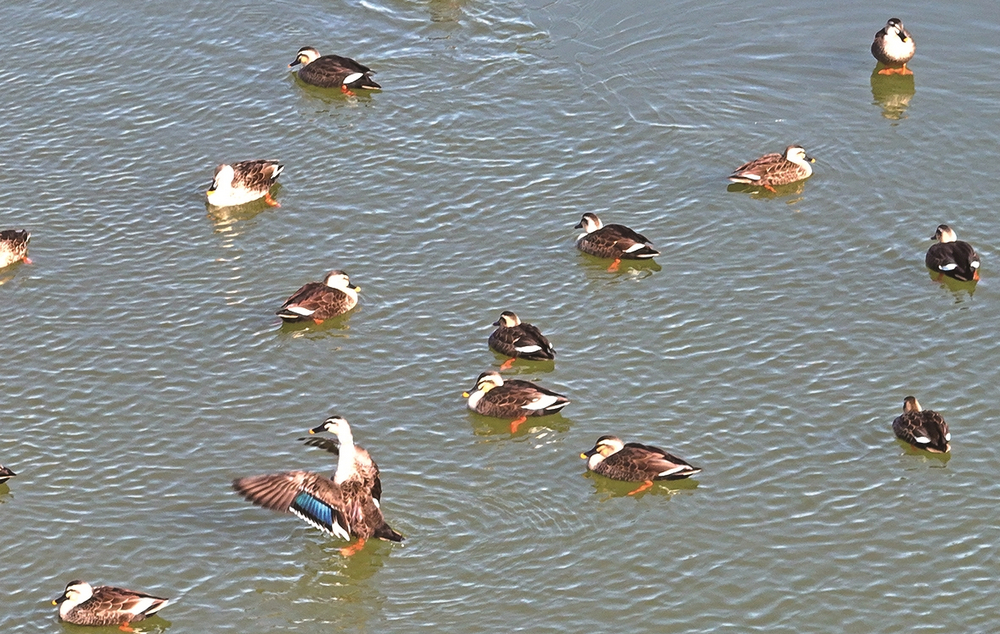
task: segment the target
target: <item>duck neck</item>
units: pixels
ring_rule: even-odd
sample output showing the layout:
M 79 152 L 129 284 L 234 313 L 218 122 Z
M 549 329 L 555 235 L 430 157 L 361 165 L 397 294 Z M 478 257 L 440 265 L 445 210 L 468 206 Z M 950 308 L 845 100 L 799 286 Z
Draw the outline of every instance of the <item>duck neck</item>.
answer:
M 349 479 L 353 474 L 355 470 L 355 454 L 356 452 L 352 434 L 349 430 L 339 432 L 338 437 L 340 444 L 338 464 L 334 479 L 334 482 L 339 485 Z

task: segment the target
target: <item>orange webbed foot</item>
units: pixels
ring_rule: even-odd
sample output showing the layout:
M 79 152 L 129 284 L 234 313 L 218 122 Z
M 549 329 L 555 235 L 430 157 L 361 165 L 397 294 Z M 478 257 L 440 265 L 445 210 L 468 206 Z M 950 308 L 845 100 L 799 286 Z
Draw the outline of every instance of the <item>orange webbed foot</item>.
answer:
M 136 631 L 133 628 L 132 629 L 127 621 L 126 623 L 124 623 L 119 626 L 119 630 L 123 631 L 124 632 L 132 632 Z
M 610 272 L 617 272 L 619 267 L 621 263 L 621 259 L 619 258 L 620 259 L 615 259 L 613 263 L 608 267 L 607 271 Z
M 522 416 L 515 420 L 510 423 L 510 430 L 511 434 L 516 433 L 518 428 L 522 423 L 526 422 L 527 418 L 526 416 Z
M 350 96 L 357 96 L 349 89 L 348 89 L 346 85 L 341 85 L 341 90 L 345 95 Z
M 349 557 L 354 555 L 362 549 L 366 542 L 366 540 L 360 537 L 355 544 L 340 549 L 340 554 L 345 557 Z
M 33 263 L 31 259 L 28 257 L 26 256 L 22 258 L 23 263 L 27 264 L 29 265 Z
M 269 191 L 264 198 L 265 202 L 270 206 L 275 207 L 280 207 L 280 203 L 275 200 L 271 196 Z
M 652 487 L 654 483 L 650 480 L 646 480 L 641 486 L 634 490 L 628 493 L 628 495 L 635 495 Z
M 502 364 L 501 365 L 499 369 L 502 371 L 510 369 L 513 365 L 516 359 L 517 358 L 511 358 L 507 360 Z
M 316 325 L 320 325 L 322 324 L 324 320 L 322 319 L 318 319 L 314 318 L 313 320 Z

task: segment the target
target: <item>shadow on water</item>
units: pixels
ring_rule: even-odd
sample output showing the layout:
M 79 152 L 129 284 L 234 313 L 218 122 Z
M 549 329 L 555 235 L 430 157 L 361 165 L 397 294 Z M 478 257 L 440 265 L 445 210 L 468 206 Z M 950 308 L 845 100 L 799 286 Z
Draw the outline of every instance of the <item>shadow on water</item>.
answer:
M 954 296 L 956 304 L 964 303 L 967 300 L 971 299 L 978 285 L 978 281 L 963 281 L 945 276 L 938 272 L 928 270 L 930 280 L 937 283 L 946 289 Z
M 348 320 L 360 307 L 356 307 L 346 313 L 323 321 L 319 325 L 311 320 L 293 322 L 282 320 L 277 331 L 279 335 L 294 338 L 306 337 L 313 338 L 320 338 L 328 336 L 343 337 L 350 336 L 346 333 L 350 328 Z
M 621 260 L 616 268 L 612 269 L 613 260 L 599 258 L 582 252 L 578 253 L 588 280 L 609 280 L 614 282 L 648 278 L 654 273 L 662 270 L 662 266 L 652 259 L 640 260 Z
M 236 222 L 250 220 L 265 210 L 274 210 L 279 208 L 269 204 L 262 198 L 242 205 L 222 207 L 217 207 L 205 202 L 206 214 L 215 227 L 216 232 L 226 231 Z M 270 194 L 273 199 L 281 192 L 282 185 L 277 182 L 271 189 Z
M 915 93 L 915 81 L 913 75 L 878 75 L 878 65 L 872 72 L 870 80 L 873 99 L 873 104 L 880 106 L 882 110 L 882 116 L 891 120 L 899 120 L 905 118 L 905 113 Z
M 793 195 L 800 195 L 804 193 L 806 183 L 809 179 L 805 179 L 784 185 L 778 186 L 772 191 L 760 186 L 742 183 L 732 183 L 728 185 L 727 191 L 732 192 L 743 192 L 749 194 L 751 198 L 768 200 L 777 199 Z M 790 204 L 798 201 L 789 201 Z
M 520 424 L 516 432 L 512 434 L 510 430 L 511 419 L 497 418 L 484 416 L 466 409 L 467 416 L 475 436 L 508 436 L 512 438 L 527 436 L 537 433 L 541 429 L 562 433 L 569 431 L 572 425 L 572 420 L 564 417 L 560 413 L 544 416 L 529 417 L 526 421 Z
M 638 482 L 627 482 L 615 480 L 585 470 L 584 476 L 590 479 L 596 493 L 602 502 L 613 498 L 630 497 L 639 499 L 648 495 L 670 497 L 685 492 L 690 492 L 698 487 L 698 481 L 693 479 L 667 480 L 655 481 L 651 487 L 634 495 L 628 495 L 643 485 Z M 581 461 L 582 466 L 586 470 L 586 464 Z
M 932 468 L 942 468 L 946 467 L 951 458 L 951 453 L 936 453 L 916 448 L 912 445 L 900 439 L 896 439 L 896 443 L 901 447 L 903 451 L 901 455 L 906 456 L 923 458 L 923 462 Z

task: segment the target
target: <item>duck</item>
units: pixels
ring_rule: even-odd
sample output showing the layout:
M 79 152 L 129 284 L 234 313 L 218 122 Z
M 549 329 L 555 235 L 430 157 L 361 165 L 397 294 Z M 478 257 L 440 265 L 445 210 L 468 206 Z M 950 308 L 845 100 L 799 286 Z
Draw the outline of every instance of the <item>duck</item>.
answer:
M 633 442 L 625 443 L 616 436 L 603 434 L 592 449 L 579 455 L 587 461 L 587 466 L 589 470 L 612 479 L 633 482 L 643 482 L 641 486 L 628 494 L 634 495 L 651 487 L 654 480 L 670 480 L 685 479 L 700 473 L 702 469 L 694 466 L 660 448 Z
M 350 311 L 357 305 L 360 288 L 350 282 L 348 274 L 341 270 L 335 270 L 328 273 L 322 282 L 310 282 L 300 288 L 287 299 L 276 314 L 287 322 L 298 322 L 311 320 L 317 324 Z
M 13 229 L 9 229 L 0 231 L 0 268 L 4 268 L 17 262 L 23 262 L 31 265 L 31 261 L 28 257 L 28 243 L 30 239 L 30 234 L 27 230 Z
M 954 230 L 945 224 L 940 224 L 931 239 L 937 242 L 928 249 L 925 258 L 925 264 L 928 269 L 940 273 L 939 277 L 946 276 L 962 281 L 979 281 L 978 270 L 980 266 L 980 259 L 972 245 L 966 242 L 957 240 L 957 236 Z
M 915 53 L 915 43 L 912 36 L 905 28 L 901 20 L 897 18 L 890 18 L 882 29 L 876 33 L 871 48 L 872 55 L 885 67 L 878 70 L 878 74 L 885 75 L 897 74 L 902 75 L 913 75 L 912 71 L 905 66 L 912 59 Z
M 923 410 L 916 398 L 908 395 L 904 400 L 903 407 L 903 414 L 893 420 L 892 427 L 896 436 L 900 439 L 919 449 L 935 453 L 949 453 L 951 436 L 946 422 L 940 414 L 931 410 Z
M 516 433 L 517 429 L 530 416 L 543 416 L 557 413 L 571 402 L 564 396 L 528 381 L 518 380 L 504 380 L 497 371 L 488 371 L 480 374 L 472 391 L 462 393 L 468 399 L 467 404 L 469 409 L 482 415 L 497 418 L 513 418 L 510 427 L 511 434 Z
M 378 471 L 371 459 L 372 470 L 359 469 L 359 461 L 363 466 L 365 461 L 358 453 L 348 421 L 335 415 L 310 432 L 332 431 L 339 441 L 337 468 L 332 479 L 307 471 L 296 471 L 239 478 L 231 483 L 234 489 L 252 503 L 272 510 L 293 514 L 319 530 L 346 540 L 357 537 L 358 541 L 352 546 L 341 550 L 342 555 L 349 556 L 359 551 L 371 537 L 400 543 L 405 538 L 387 524 L 380 509 L 381 484 L 378 480 Z
M 301 65 L 297 76 L 306 83 L 324 88 L 339 87 L 346 95 L 353 95 L 350 89 L 380 90 L 381 86 L 373 80 L 371 76 L 375 71 L 350 58 L 336 55 L 329 55 L 321 56 L 317 49 L 310 47 L 303 47 L 298 52 L 294 61 L 289 64 L 289 68 Z
M 75 580 L 68 583 L 62 595 L 52 601 L 53 605 L 58 605 L 60 620 L 77 625 L 99 626 L 120 625 L 124 630 L 127 624 L 140 621 L 156 613 L 169 604 L 170 600 L 140 592 L 112 586 L 101 586 L 93 587 L 85 581 Z
M 268 205 L 274 207 L 281 205 L 270 196 L 270 190 L 283 170 L 283 165 L 274 160 L 257 159 L 238 162 L 231 164 L 222 163 L 216 167 L 213 182 L 207 192 L 208 203 L 215 207 L 226 207 L 242 205 L 263 198 Z
M 659 256 L 660 252 L 654 249 L 650 241 L 644 236 L 625 226 L 618 224 L 604 225 L 596 214 L 590 212 L 583 214 L 580 222 L 574 227 L 585 231 L 577 237 L 577 248 L 584 252 L 597 257 L 615 259 L 608 270 L 616 271 L 622 259 L 636 260 L 653 258 Z
M 784 185 L 803 180 L 811 176 L 813 172 L 810 163 L 814 163 L 815 159 L 806 155 L 804 148 L 798 145 L 788 145 L 783 154 L 775 153 L 770 153 L 753 160 L 738 167 L 727 179 L 737 183 L 760 186 L 772 192 L 776 192 L 775 187 Z
M 0 464 L 0 484 L 7 482 L 11 477 L 15 477 L 17 474 L 10 469 Z
M 516 314 L 511 311 L 503 311 L 497 321 L 492 324 L 498 328 L 490 335 L 488 342 L 490 348 L 511 358 L 504 362 L 500 369 L 504 370 L 509 368 L 517 358 L 539 361 L 554 359 L 555 351 L 547 339 L 538 328 L 531 324 L 522 322 Z

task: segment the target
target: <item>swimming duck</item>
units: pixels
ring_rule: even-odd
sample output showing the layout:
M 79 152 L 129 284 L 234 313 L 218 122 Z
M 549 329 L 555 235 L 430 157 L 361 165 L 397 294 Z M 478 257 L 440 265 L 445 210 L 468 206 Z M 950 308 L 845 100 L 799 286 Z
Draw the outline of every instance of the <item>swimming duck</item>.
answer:
M 528 323 L 523 323 L 516 314 L 510 311 L 503 311 L 498 321 L 492 324 L 498 328 L 489 336 L 489 346 L 497 352 L 512 357 L 501 366 L 501 370 L 508 369 L 517 357 L 531 360 L 554 360 L 555 352 L 547 339 L 538 328 Z
M 925 258 L 925 266 L 933 271 L 962 281 L 975 281 L 979 280 L 978 269 L 980 265 L 980 260 L 973 247 L 969 243 L 957 240 L 957 234 L 947 225 L 943 224 L 938 226 L 934 235 L 930 239 L 938 242 L 928 249 Z
M 283 170 L 283 165 L 273 160 L 250 160 L 230 164 L 219 164 L 215 170 L 213 183 L 207 191 L 208 204 L 217 207 L 239 206 L 263 198 L 269 206 L 281 206 L 270 195 L 270 190 Z
M 169 599 L 162 598 L 139 592 L 112 586 L 103 586 L 93 587 L 87 582 L 75 580 L 68 583 L 63 594 L 52 601 L 53 605 L 59 605 L 59 615 L 62 620 L 77 625 L 103 626 L 116 625 L 124 626 L 130 623 L 144 620 L 148 616 L 155 614 L 169 603 Z
M 761 186 L 772 192 L 776 192 L 775 187 L 784 185 L 808 178 L 812 175 L 811 163 L 815 162 L 814 158 L 807 156 L 804 149 L 797 145 L 789 145 L 782 154 L 774 153 L 767 154 L 740 166 L 728 177 L 730 181 L 745 184 Z
M 911 60 L 915 53 L 915 44 L 911 35 L 904 27 L 901 21 L 897 18 L 890 18 L 885 27 L 876 33 L 871 48 L 872 55 L 885 66 L 877 74 L 888 75 L 894 74 L 907 75 L 913 75 L 912 71 L 906 68 L 906 63 Z
M 0 484 L 7 482 L 11 477 L 15 477 L 17 474 L 10 469 L 0 464 Z
M 511 433 L 516 433 L 518 426 L 527 420 L 527 416 L 543 416 L 557 413 L 571 402 L 568 398 L 530 382 L 521 380 L 504 380 L 498 372 L 490 371 L 480 374 L 472 392 L 465 392 L 462 396 L 468 398 L 467 404 L 469 409 L 486 416 L 501 418 L 513 418 L 510 427 Z
M 325 88 L 338 87 L 346 94 L 353 95 L 349 88 L 373 90 L 378 90 L 382 87 L 369 76 L 374 73 L 371 69 L 350 58 L 334 55 L 320 56 L 319 52 L 313 47 L 303 47 L 298 52 L 295 60 L 289 64 L 289 68 L 302 64 L 298 72 L 299 78 L 306 83 Z
M 32 263 L 27 254 L 27 248 L 30 238 L 30 234 L 27 230 L 10 229 L 0 231 L 0 268 L 6 267 L 16 262 L 21 261 L 27 264 Z
M 649 259 L 661 255 L 652 246 L 650 241 L 644 236 L 625 226 L 618 224 L 604 225 L 597 215 L 592 213 L 584 213 L 580 222 L 574 227 L 585 231 L 577 237 L 577 247 L 583 252 L 602 258 L 615 258 L 608 271 L 616 271 L 622 259 Z
M 654 480 L 672 480 L 688 478 L 701 472 L 700 468 L 695 467 L 683 460 L 659 448 L 638 443 L 624 443 L 620 438 L 610 435 L 604 435 L 599 438 L 593 449 L 581 454 L 581 458 L 586 459 L 589 470 L 612 479 L 635 482 L 643 482 L 643 485 L 628 494 L 633 495 L 651 487 Z
M 950 442 L 951 436 L 947 424 L 941 415 L 931 410 L 923 410 L 915 397 L 909 395 L 904 399 L 903 414 L 893 420 L 892 426 L 895 436 L 919 449 L 935 453 L 946 453 L 950 451 Z
M 321 531 L 349 540 L 355 535 L 359 540 L 354 546 L 340 550 L 346 557 L 360 550 L 366 540 L 372 537 L 398 542 L 405 539 L 385 522 L 375 492 L 380 496 L 381 490 L 376 468 L 366 473 L 358 470 L 358 454 L 349 425 L 343 417 L 332 417 L 310 432 L 331 431 L 336 434 L 339 441 L 338 465 L 332 480 L 316 473 L 297 471 L 240 478 L 233 481 L 233 488 L 252 503 L 275 511 L 292 513 Z
M 285 321 L 294 322 L 311 320 L 320 325 L 325 320 L 346 313 L 357 305 L 360 288 L 350 283 L 347 273 L 340 270 L 335 270 L 328 273 L 323 282 L 311 282 L 306 284 L 288 298 L 276 313 Z

